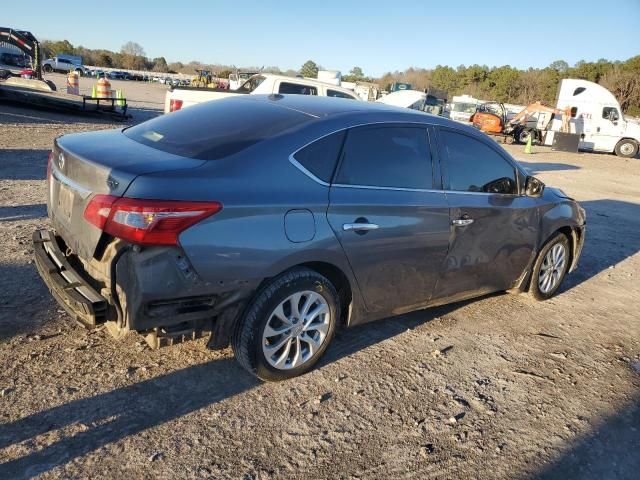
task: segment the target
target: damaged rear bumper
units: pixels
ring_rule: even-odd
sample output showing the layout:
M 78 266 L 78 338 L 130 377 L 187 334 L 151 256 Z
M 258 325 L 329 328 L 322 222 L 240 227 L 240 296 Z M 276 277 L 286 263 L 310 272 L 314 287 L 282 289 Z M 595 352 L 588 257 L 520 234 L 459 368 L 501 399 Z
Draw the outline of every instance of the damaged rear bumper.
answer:
M 102 260 L 103 268 L 92 268 L 93 275 L 89 274 L 85 264 L 72 254 L 68 256 L 64 253 L 67 248 L 64 240 L 50 230 L 39 230 L 33 233 L 33 242 L 36 264 L 40 275 L 56 300 L 72 317 L 83 325 L 90 328 L 110 320 L 117 321 L 129 330 L 164 337 L 191 337 L 192 332 L 212 331 L 215 343 L 221 348 L 225 346 L 232 331 L 238 314 L 258 285 L 245 281 L 241 287 L 222 288 L 214 283 L 203 281 L 195 271 L 180 248 L 165 247 L 135 248 L 129 245 L 119 246 L 118 253 L 109 255 Z M 107 278 L 102 272 L 112 272 Z
M 33 233 L 33 246 L 36 266 L 41 277 L 54 297 L 72 318 L 86 327 L 91 328 L 108 320 L 110 307 L 106 299 L 99 294 L 69 263 L 57 242 L 53 232 L 46 230 L 38 230 Z

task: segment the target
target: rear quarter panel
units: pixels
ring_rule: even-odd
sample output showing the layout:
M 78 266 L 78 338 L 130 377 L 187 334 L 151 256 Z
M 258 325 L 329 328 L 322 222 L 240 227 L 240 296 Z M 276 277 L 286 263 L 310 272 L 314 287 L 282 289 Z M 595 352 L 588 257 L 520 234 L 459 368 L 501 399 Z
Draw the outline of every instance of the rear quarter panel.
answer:
M 353 291 L 357 288 L 345 256 L 327 221 L 326 215 L 329 189 L 308 177 L 288 161 L 289 148 L 263 146 L 252 153 L 220 160 L 206 162 L 205 166 L 189 171 L 177 171 L 140 176 L 133 183 L 125 195 L 138 198 L 170 198 L 176 200 L 220 201 L 224 206 L 221 212 L 189 228 L 180 235 L 179 242 L 191 264 L 202 280 L 210 284 L 213 291 L 223 292 L 241 288 L 254 289 L 265 279 L 276 275 L 294 266 L 309 262 L 327 262 L 340 269 L 349 279 Z M 306 241 L 291 241 L 285 231 L 285 215 L 292 210 L 308 210 L 314 218 L 313 236 Z M 358 301 L 359 295 L 354 291 L 354 301 Z

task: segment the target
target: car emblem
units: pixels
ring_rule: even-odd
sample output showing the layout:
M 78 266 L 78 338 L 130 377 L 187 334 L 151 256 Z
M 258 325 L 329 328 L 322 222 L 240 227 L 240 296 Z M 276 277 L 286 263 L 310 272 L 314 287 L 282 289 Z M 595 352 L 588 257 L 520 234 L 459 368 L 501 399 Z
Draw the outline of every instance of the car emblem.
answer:
M 109 176 L 106 182 L 109 188 L 113 190 L 114 190 L 118 187 L 119 183 L 117 180 L 116 180 L 111 176 Z
M 63 153 L 60 153 L 58 157 L 58 166 L 60 170 L 63 170 L 64 168 L 65 162 L 65 158 Z

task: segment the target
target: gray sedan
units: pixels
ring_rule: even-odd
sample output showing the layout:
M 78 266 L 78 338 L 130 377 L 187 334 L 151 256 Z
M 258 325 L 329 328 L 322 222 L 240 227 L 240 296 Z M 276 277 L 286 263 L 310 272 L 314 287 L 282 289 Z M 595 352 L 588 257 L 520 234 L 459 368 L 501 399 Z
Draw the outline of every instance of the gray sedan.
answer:
M 240 364 L 263 380 L 281 380 L 307 372 L 325 352 L 337 328 L 508 289 L 528 291 L 539 301 L 556 293 L 566 273 L 575 269 L 584 240 L 585 212 L 572 198 L 532 177 L 494 141 L 472 128 L 428 114 L 376 104 L 320 97 L 239 95 L 233 98 L 205 103 L 125 129 L 67 135 L 57 139 L 49 158 L 47 204 L 54 230 L 38 230 L 33 234 L 37 268 L 54 296 L 72 317 L 90 329 L 102 325 L 117 339 L 134 330 L 144 335 L 152 348 L 207 334 L 210 348 L 224 348 L 230 344 Z

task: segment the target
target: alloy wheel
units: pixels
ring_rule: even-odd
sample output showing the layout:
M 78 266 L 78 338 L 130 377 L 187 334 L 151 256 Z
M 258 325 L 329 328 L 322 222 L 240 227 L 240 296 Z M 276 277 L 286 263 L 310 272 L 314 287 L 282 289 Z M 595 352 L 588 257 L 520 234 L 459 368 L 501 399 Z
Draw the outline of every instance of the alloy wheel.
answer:
M 560 243 L 557 243 L 547 252 L 541 265 L 538 280 L 538 285 L 541 292 L 546 294 L 555 289 L 560 282 L 564 273 L 564 269 L 566 261 L 566 250 L 564 245 Z
M 270 366 L 280 370 L 287 370 L 299 367 L 311 360 L 325 341 L 330 325 L 330 309 L 327 302 L 322 295 L 312 291 L 302 291 L 290 295 L 277 306 L 270 315 L 263 332 L 262 339 L 262 348 L 264 356 Z

